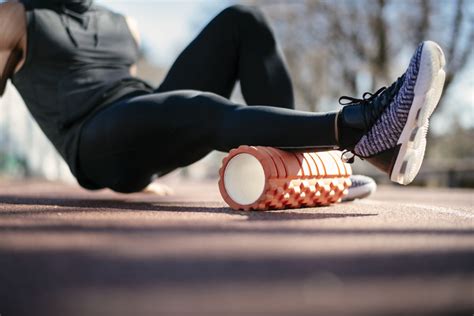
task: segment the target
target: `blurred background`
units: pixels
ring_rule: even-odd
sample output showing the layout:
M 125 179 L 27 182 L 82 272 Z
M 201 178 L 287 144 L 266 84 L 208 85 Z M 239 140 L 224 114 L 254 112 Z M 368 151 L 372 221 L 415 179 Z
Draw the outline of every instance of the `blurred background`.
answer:
M 251 1 L 211 0 L 168 1 L 152 0 L 127 1 L 123 0 L 97 0 L 96 2 L 124 14 L 134 17 L 138 22 L 143 42 L 142 56 L 138 66 L 138 76 L 157 86 L 178 54 L 219 10 L 233 4 L 257 5 L 265 12 L 273 27 L 287 61 L 293 79 L 298 109 L 312 111 L 326 111 L 340 109 L 337 101 L 340 95 L 360 96 L 366 91 L 373 91 L 392 82 L 403 73 L 415 48 L 421 40 L 429 39 L 438 42 L 446 52 L 447 72 L 445 92 L 438 109 L 433 116 L 425 162 L 414 184 L 425 186 L 474 187 L 474 0 L 345 0 L 334 1 L 304 0 L 255 0 Z M 43 178 L 53 181 L 76 182 L 66 165 L 32 119 L 16 90 L 10 84 L 6 93 L 0 100 L 0 176 L 14 179 Z M 173 176 L 188 178 L 215 178 L 224 154 L 215 152 L 194 165 L 175 172 Z M 369 165 L 359 161 L 354 166 L 354 172 L 373 176 L 380 183 L 388 183 L 388 179 Z M 237 85 L 232 99 L 243 102 Z

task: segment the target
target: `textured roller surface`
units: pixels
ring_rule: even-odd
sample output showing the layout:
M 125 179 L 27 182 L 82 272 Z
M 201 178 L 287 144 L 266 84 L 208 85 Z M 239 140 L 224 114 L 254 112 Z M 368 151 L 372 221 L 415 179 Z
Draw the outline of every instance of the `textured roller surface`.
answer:
M 350 186 L 351 167 L 342 161 L 339 152 L 335 151 L 312 153 L 307 152 L 303 153 L 287 152 L 272 147 L 250 146 L 240 146 L 239 148 L 231 150 L 228 156 L 224 158 L 220 172 L 219 189 L 223 198 L 230 207 L 237 210 L 264 210 L 323 206 L 338 202 L 347 194 L 347 190 Z M 265 173 L 265 185 L 260 195 L 254 202 L 247 204 L 241 204 L 231 197 L 229 185 L 225 180 L 227 167 L 232 160 L 242 154 L 248 154 L 254 156 L 260 163 Z M 238 184 L 242 186 L 250 185 L 254 179 L 249 179 Z

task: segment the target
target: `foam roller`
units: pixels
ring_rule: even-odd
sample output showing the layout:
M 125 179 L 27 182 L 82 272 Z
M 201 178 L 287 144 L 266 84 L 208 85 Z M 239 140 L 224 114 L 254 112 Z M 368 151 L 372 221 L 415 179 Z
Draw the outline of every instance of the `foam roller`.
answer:
M 349 178 L 352 172 L 350 166 L 342 161 L 340 152 L 336 151 L 298 153 L 285 151 L 270 147 L 254 146 L 241 146 L 230 151 L 228 155 L 223 160 L 220 170 L 219 188 L 224 201 L 232 208 L 236 210 L 264 210 L 323 206 L 338 202 L 346 194 L 351 182 Z

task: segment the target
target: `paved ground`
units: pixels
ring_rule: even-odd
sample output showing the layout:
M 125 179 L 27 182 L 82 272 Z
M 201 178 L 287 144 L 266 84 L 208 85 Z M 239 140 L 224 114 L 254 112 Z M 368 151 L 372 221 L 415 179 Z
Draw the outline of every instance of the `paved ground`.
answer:
M 193 183 L 174 185 L 179 191 L 175 196 L 163 198 L 143 194 L 120 195 L 109 192 L 90 193 L 74 187 L 44 183 L 0 183 L 0 312 L 1 316 L 24 315 L 357 315 L 421 315 L 444 314 L 472 315 L 474 309 L 474 191 L 385 187 L 369 200 L 329 207 L 260 213 L 235 212 L 226 207 L 220 199 L 215 183 Z

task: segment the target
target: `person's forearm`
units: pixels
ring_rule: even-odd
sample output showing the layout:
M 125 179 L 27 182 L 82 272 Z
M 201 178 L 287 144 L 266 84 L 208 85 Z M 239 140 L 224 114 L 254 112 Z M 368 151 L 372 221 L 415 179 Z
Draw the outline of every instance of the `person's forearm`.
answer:
M 22 4 L 15 1 L 9 1 L 5 3 L 0 3 L 0 30 L 3 30 L 0 33 L 0 96 L 3 94 L 7 79 L 16 71 L 21 67 L 24 55 L 24 48 L 26 45 L 26 21 L 24 8 Z

